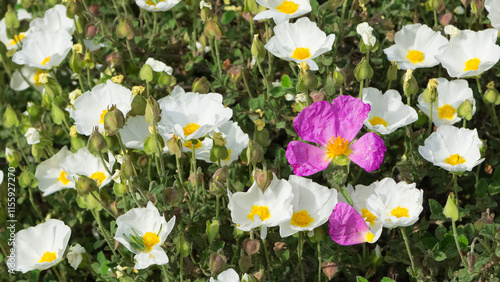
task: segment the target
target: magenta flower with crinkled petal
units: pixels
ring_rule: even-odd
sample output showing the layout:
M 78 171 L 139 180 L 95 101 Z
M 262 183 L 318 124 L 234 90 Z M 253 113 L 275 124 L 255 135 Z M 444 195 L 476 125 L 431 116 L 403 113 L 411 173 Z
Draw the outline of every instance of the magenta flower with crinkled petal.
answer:
M 363 103 L 360 99 L 349 96 L 341 95 L 333 100 L 332 104 L 326 101 L 317 102 L 306 108 L 294 119 L 294 127 L 300 138 L 306 141 L 317 143 L 322 147 L 318 147 L 298 141 L 292 141 L 288 144 L 286 156 L 296 175 L 307 176 L 326 169 L 331 161 L 339 165 L 345 165 L 351 160 L 368 172 L 378 169 L 383 160 L 386 149 L 384 142 L 376 133 L 371 132 L 354 141 L 364 122 L 371 108 L 369 104 Z
M 332 240 L 339 244 L 344 246 L 358 244 L 366 242 L 373 243 L 375 235 L 370 230 L 362 216 L 349 204 L 342 202 L 338 202 L 335 207 L 329 219 L 329 233 Z

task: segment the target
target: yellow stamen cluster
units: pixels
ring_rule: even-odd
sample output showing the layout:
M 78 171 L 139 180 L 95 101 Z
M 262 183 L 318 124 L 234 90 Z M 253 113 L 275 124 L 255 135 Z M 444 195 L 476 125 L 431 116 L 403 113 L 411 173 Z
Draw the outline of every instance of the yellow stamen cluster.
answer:
M 151 232 L 147 232 L 143 237 L 142 235 L 144 246 L 145 244 L 145 250 L 148 252 L 150 252 L 154 246 L 160 242 L 160 239 L 157 234 Z
M 441 119 L 445 119 L 452 120 L 456 112 L 456 109 L 451 106 L 452 105 L 447 104 L 443 106 L 438 108 L 439 118 Z
M 332 159 L 338 156 L 346 155 L 350 153 L 350 150 L 348 146 L 349 145 L 349 141 L 344 138 L 340 136 L 336 137 L 332 137 L 328 142 L 326 148 L 326 154 L 328 159 Z
M 255 214 L 256 215 L 258 215 L 262 221 L 264 221 L 270 217 L 270 215 L 269 208 L 266 206 L 261 206 L 253 205 L 250 212 L 247 216 L 247 218 L 251 219 L 253 222 Z
M 368 222 L 373 226 L 375 225 L 375 220 L 378 218 L 372 214 L 368 209 L 365 208 L 361 210 L 361 212 L 362 216 L 365 221 Z
M 311 56 L 309 48 L 299 47 L 295 49 L 290 57 L 298 60 L 304 60 L 310 58 Z
M 453 154 L 451 155 L 445 159 L 445 163 L 449 164 L 453 166 L 456 166 L 454 165 L 465 163 L 466 161 L 463 157 L 458 154 Z
M 382 125 L 387 128 L 388 122 L 383 119 L 377 116 L 376 116 L 369 120 L 369 121 L 372 126 L 381 125 Z
M 90 178 L 95 180 L 98 187 L 100 187 L 102 185 L 103 181 L 107 178 L 104 172 L 98 172 L 100 171 L 93 173 L 90 177 Z
M 464 72 L 465 71 L 469 71 L 474 70 L 472 71 L 478 70 L 480 62 L 480 59 L 476 58 L 475 58 L 468 60 L 465 64 Z
M 281 5 L 277 6 L 276 8 L 279 12 L 288 14 L 292 14 L 296 12 L 298 10 L 299 6 L 299 5 L 291 1 L 288 1 L 286 0 L 282 2 Z
M 200 125 L 199 125 L 195 123 L 189 123 L 184 127 L 183 132 L 186 137 L 190 135 L 200 128 Z
M 37 262 L 40 263 L 47 262 L 51 262 L 57 259 L 57 256 L 55 252 L 46 252 L 42 255 L 41 259 Z
M 66 185 L 71 181 L 66 177 L 68 176 L 67 172 L 66 172 L 63 170 L 61 170 L 59 177 L 56 179 L 65 185 Z
M 293 212 L 293 213 L 290 224 L 294 226 L 303 227 L 308 227 L 313 221 L 314 223 L 314 218 L 313 218 L 308 214 L 307 210 L 302 210 L 298 212 Z
M 407 217 L 409 218 L 409 210 L 406 208 L 399 206 L 395 208 L 391 211 L 391 216 L 395 216 L 396 218 Z
M 415 50 L 410 50 L 407 55 L 407 59 L 414 64 L 416 64 L 420 63 L 424 61 L 424 55 L 421 51 Z

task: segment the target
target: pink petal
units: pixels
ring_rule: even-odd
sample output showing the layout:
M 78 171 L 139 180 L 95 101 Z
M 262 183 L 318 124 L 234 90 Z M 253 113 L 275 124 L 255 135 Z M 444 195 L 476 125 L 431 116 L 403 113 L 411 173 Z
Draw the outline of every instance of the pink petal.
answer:
M 379 168 L 383 161 L 386 150 L 384 142 L 375 132 L 371 132 L 364 135 L 360 138 L 353 144 L 350 147 L 352 153 L 348 155 L 349 159 L 364 169 L 368 172 L 374 171 Z
M 354 140 L 354 139 L 362 127 L 364 121 L 368 116 L 371 106 L 368 104 L 363 103 L 360 99 L 351 96 L 341 95 L 332 101 L 332 109 L 335 114 L 338 118 L 337 124 L 338 132 L 336 132 L 335 136 L 340 136 L 350 141 Z
M 370 231 L 366 223 L 361 216 L 353 207 L 346 203 L 342 202 L 338 202 L 335 207 L 329 219 L 329 233 L 333 241 L 341 245 L 352 245 L 366 242 L 366 234 Z
M 330 103 L 326 101 L 320 101 L 313 104 L 301 111 L 294 120 L 294 127 L 299 136 L 304 140 L 317 143 L 323 146 L 325 146 L 327 142 L 332 136 L 336 136 L 337 120 L 335 112 L 333 111 Z
M 297 141 L 291 141 L 288 145 L 286 153 L 287 160 L 293 168 L 294 174 L 301 176 L 306 176 L 314 174 L 319 171 L 326 169 L 330 162 L 326 157 L 326 152 L 324 149 L 312 145 Z

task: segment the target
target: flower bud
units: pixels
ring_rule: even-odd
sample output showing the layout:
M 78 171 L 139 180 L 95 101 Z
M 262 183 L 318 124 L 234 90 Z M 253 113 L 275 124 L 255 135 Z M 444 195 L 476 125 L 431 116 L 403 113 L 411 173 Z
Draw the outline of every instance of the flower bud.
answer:
M 144 64 L 140 71 L 140 76 L 141 80 L 143 80 L 147 82 L 151 82 L 153 79 L 153 71 L 151 66 L 147 64 Z
M 471 120 L 472 117 L 473 107 L 472 103 L 471 103 L 468 99 L 463 102 L 460 105 L 457 109 L 457 114 L 458 116 L 467 120 Z
M 71 137 L 70 144 L 71 142 L 71 146 L 72 152 L 74 149 L 74 152 L 78 151 L 80 149 L 85 147 L 86 145 L 86 140 L 79 136 L 75 136 L 77 137 Z
M 24 9 L 28 9 L 30 8 L 32 4 L 32 0 L 21 0 L 21 5 L 22 5 Z
M 228 177 L 229 173 L 229 169 L 228 166 L 223 166 L 223 167 L 218 169 L 213 175 L 212 177 L 212 181 L 216 181 L 220 183 L 224 183 Z
M 269 131 L 265 128 L 264 127 L 261 131 L 257 131 L 254 136 L 254 140 L 259 144 L 265 147 L 265 146 L 269 146 L 271 142 L 271 140 L 269 137 Z
M 206 77 L 203 77 L 199 78 L 195 78 L 194 82 L 193 83 L 193 92 L 197 92 L 201 94 L 204 94 L 209 93 L 210 89 L 210 85 Z
M 165 190 L 164 194 L 165 202 L 170 205 L 175 206 L 179 206 L 179 204 L 183 201 L 184 197 L 184 191 L 180 188 L 178 187 L 177 182 L 174 182 L 174 187 L 169 187 Z
M 90 12 L 92 16 L 97 17 L 99 17 L 100 13 L 100 8 L 99 4 L 94 4 L 89 6 L 89 12 Z
M 38 186 L 38 181 L 35 176 L 32 172 L 28 170 L 24 170 L 21 174 L 19 180 L 19 185 L 24 188 L 26 187 L 30 187 L 33 188 Z
M 337 68 L 336 68 L 333 74 L 334 83 L 335 87 L 342 87 L 345 83 L 345 77 L 341 70 Z
M 18 116 L 12 108 L 10 104 L 9 104 L 6 109 L 3 116 L 3 123 L 4 127 L 9 128 L 14 127 L 18 127 L 20 123 Z
M 91 38 L 95 36 L 99 33 L 100 30 L 98 26 L 94 24 L 88 24 L 85 29 L 85 37 L 87 38 Z
M 255 141 L 250 139 L 249 144 L 247 150 L 247 160 L 253 164 L 254 165 L 263 161 L 264 156 L 264 152 L 262 147 Z
M 305 86 L 310 90 L 315 90 L 318 85 L 318 79 L 312 70 L 308 70 L 304 73 L 306 74 L 301 75 L 301 78 Z
M 125 195 L 126 195 L 127 190 L 127 186 L 125 184 L 121 183 L 114 182 L 113 189 L 114 192 L 117 197 L 121 197 Z
M 20 25 L 18 20 L 17 17 L 16 12 L 12 9 L 10 5 L 8 5 L 7 10 L 7 11 L 5 14 L 4 18 L 7 29 L 15 29 L 19 28 Z
M 247 238 L 244 241 L 243 239 L 242 245 L 244 250 L 248 256 L 252 256 L 254 254 L 258 253 L 260 249 L 260 241 L 255 239 Z
M 158 85 L 161 87 L 174 86 L 176 83 L 176 79 L 174 76 L 170 75 L 165 72 L 161 72 L 158 79 Z
M 208 37 L 209 39 L 214 38 L 217 40 L 220 40 L 222 35 L 221 30 L 218 23 L 214 18 L 210 18 L 205 22 L 204 31 L 203 30 L 204 35 Z
M 179 138 L 178 137 L 174 135 L 172 138 L 167 141 L 167 144 L 166 144 L 169 150 L 169 153 L 176 156 L 176 158 L 180 158 L 182 156 L 182 152 L 181 147 L 183 146 L 179 143 L 181 142 Z
M 117 105 L 113 105 L 106 113 L 104 116 L 104 127 L 108 135 L 111 136 L 115 135 L 124 125 L 125 123 L 125 118 L 123 114 L 116 106 Z
M 214 144 L 211 149 L 210 152 L 210 160 L 213 162 L 218 162 L 218 160 L 224 160 L 228 158 L 229 156 L 229 154 L 227 149 L 225 146 L 221 146 L 217 145 Z
M 358 64 L 355 69 L 354 72 L 355 77 L 358 82 L 360 82 L 365 79 L 369 79 L 373 77 L 373 70 L 366 58 L 364 57 Z
M 148 97 L 150 98 L 146 100 L 147 104 L 145 110 L 145 121 L 148 123 L 155 123 L 159 122 L 161 118 L 160 115 L 161 111 L 158 102 L 152 97 Z
M 86 49 L 86 51 L 83 59 L 80 63 L 80 66 L 83 68 L 87 68 L 92 69 L 95 67 L 95 63 L 92 55 L 89 49 Z
M 427 12 L 428 11 L 438 11 L 442 9 L 445 5 L 445 1 L 443 0 L 427 0 L 426 5 Z
M 457 221 L 459 218 L 459 214 L 457 205 L 457 201 L 454 196 L 454 193 L 452 192 L 448 195 L 447 201 L 443 209 L 443 213 L 446 217 L 451 219 L 453 221 Z
M 88 151 L 92 154 L 96 156 L 100 156 L 100 153 L 104 153 L 108 151 L 108 145 L 105 139 L 99 131 L 97 126 L 95 127 L 94 127 L 92 132 L 88 140 L 87 147 Z
M 208 221 L 206 223 L 206 234 L 208 238 L 209 244 L 210 245 L 212 245 L 213 242 L 219 233 L 219 228 L 220 224 L 218 220 L 213 220 L 212 222 Z
M 86 196 L 90 193 L 98 190 L 97 184 L 95 180 L 86 176 L 81 175 L 80 174 L 75 187 L 77 191 L 77 192 L 81 197 L 85 197 Z
M 40 82 L 44 82 L 43 85 L 45 91 L 44 95 L 46 95 L 52 99 L 57 96 L 60 96 L 62 92 L 62 88 L 58 82 L 58 81 L 49 76 L 45 76 Z M 47 81 L 46 82 L 44 81 L 46 77 Z
M 406 96 L 410 97 L 414 95 L 418 92 L 419 88 L 418 83 L 416 79 L 413 75 L 413 70 L 409 69 L 408 69 L 404 77 L 403 88 L 404 92 Z
M 487 90 L 485 92 L 483 96 L 483 100 L 486 104 L 490 104 L 495 103 L 495 105 L 496 105 L 500 104 L 500 95 L 499 91 L 495 88 L 495 86 L 494 82 L 490 82 L 487 86 Z
M 67 6 L 66 15 L 68 18 L 73 19 L 76 17 L 74 16 L 81 16 L 83 8 L 79 1 L 69 1 L 68 5 L 65 6 Z
M 396 61 L 391 61 L 391 64 L 388 69 L 387 73 L 387 77 L 388 81 L 393 81 L 397 79 L 397 71 L 400 69 L 399 66 Z
M 255 182 L 261 190 L 263 194 L 264 193 L 271 183 L 273 179 L 273 175 L 271 171 L 267 171 L 267 170 L 264 166 L 264 170 L 258 169 L 254 172 L 254 176 Z
M 51 111 L 51 115 L 52 119 L 55 124 L 60 125 L 66 120 L 66 115 L 64 111 L 55 103 L 52 103 Z
M 130 40 L 134 37 L 134 33 L 132 28 L 132 24 L 131 21 L 125 18 L 121 18 L 116 28 L 116 33 L 119 38 L 126 38 L 129 40 Z
M 213 252 L 210 255 L 209 266 L 212 276 L 214 276 L 219 273 L 224 269 L 227 262 L 227 258 L 222 254 L 222 249 L 220 249 L 217 253 Z
M 131 160 L 129 156 L 127 155 L 126 154 L 123 158 L 123 162 L 121 165 L 121 175 L 122 175 L 124 179 L 130 179 L 130 177 L 136 176 L 136 172 L 133 165 Z
M 251 55 L 256 58 L 256 60 L 260 58 L 264 58 L 266 54 L 266 50 L 262 42 L 258 37 L 258 34 L 255 34 L 253 40 L 253 42 L 251 48 Z
M 20 152 L 16 150 L 13 150 L 8 147 L 6 147 L 5 152 L 6 159 L 9 164 L 9 166 L 16 167 L 18 167 L 19 163 L 22 159 L 22 156 Z
M 481 13 L 484 7 L 484 0 L 472 0 L 470 6 L 471 4 L 471 9 L 472 13 L 477 14 Z
M 109 66 L 113 68 L 113 67 L 117 67 L 121 65 L 122 63 L 122 58 L 120 54 L 121 53 L 115 52 L 106 57 L 106 62 L 108 65 Z

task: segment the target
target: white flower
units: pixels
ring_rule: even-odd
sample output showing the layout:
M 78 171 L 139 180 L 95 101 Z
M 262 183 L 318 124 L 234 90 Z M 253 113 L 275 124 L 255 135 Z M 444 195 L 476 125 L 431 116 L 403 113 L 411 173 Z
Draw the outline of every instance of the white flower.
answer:
M 210 46 L 203 46 L 203 44 L 201 44 L 201 43 L 197 41 L 195 44 L 196 46 L 197 52 L 201 52 L 206 53 L 210 52 Z
M 44 161 L 38 165 L 36 170 L 35 175 L 38 181 L 38 188 L 43 192 L 43 196 L 45 197 L 52 194 L 65 188 L 75 188 L 75 183 L 72 179 L 68 178 L 68 174 L 61 166 L 61 162 L 68 156 L 72 155 L 65 145 L 61 150 L 52 157 Z
M 201 0 L 199 6 L 200 4 L 200 10 L 204 8 L 205 7 L 211 9 L 212 9 L 212 8 L 211 4 L 206 2 L 203 0 Z
M 156 72 L 165 72 L 169 75 L 172 75 L 173 69 L 169 66 L 168 66 L 164 63 L 160 61 L 156 60 L 152 58 L 148 58 L 145 64 L 151 66 L 152 70 Z
M 498 30 L 500 30 L 500 0 L 485 0 L 484 5 L 485 9 L 489 12 L 488 17 L 491 21 L 491 25 Z
M 5 153 L 6 157 L 10 157 L 10 158 L 14 157 L 14 152 L 11 148 L 7 147 L 5 149 Z
M 454 37 L 458 35 L 461 31 L 453 25 L 446 25 L 444 29 L 445 34 L 449 35 L 450 37 Z
M 70 247 L 68 252 L 66 255 L 67 260 L 68 258 L 68 263 L 76 270 L 82 261 L 83 257 L 82 254 L 86 253 L 86 250 L 81 245 L 77 243 L 76 245 Z
M 438 78 L 437 94 L 438 92 L 436 103 L 432 105 L 432 120 L 436 126 L 447 125 L 452 125 L 462 120 L 457 114 L 457 110 L 460 105 L 468 99 L 472 104 L 472 114 L 474 114 L 476 109 L 472 90 L 469 86 L 466 80 L 461 79 L 449 81 L 443 78 Z M 430 117 L 431 103 L 424 103 L 423 94 L 418 96 L 418 107 L 428 116 Z
M 70 112 L 70 117 L 74 119 L 78 133 L 89 136 L 92 132 L 93 127 L 98 126 L 99 132 L 104 132 L 104 116 L 107 112 L 110 106 L 114 105 L 126 116 L 131 109 L 131 104 L 134 97 L 130 90 L 109 80 L 104 84 L 100 84 L 96 86 L 90 91 L 85 92 L 75 100 L 74 105 L 75 110 Z
M 22 32 L 18 34 L 14 35 L 14 38 L 10 39 L 7 34 L 7 29 L 4 17 L 0 22 L 0 41 L 6 46 L 7 50 L 16 49 L 17 49 L 20 43 L 22 42 L 26 35 L 26 32 Z M 18 9 L 17 12 L 17 17 L 18 21 L 26 20 L 32 18 L 32 15 L 24 9 Z
M 384 178 L 383 180 L 372 183 L 370 186 L 373 192 L 366 200 L 366 208 L 376 217 L 383 219 L 383 226 L 387 228 L 412 226 L 411 225 L 418 221 L 419 216 L 423 209 L 422 203 L 423 201 L 423 190 L 417 189 L 415 183 L 408 184 L 403 181 L 397 183 L 391 178 Z M 356 185 L 357 189 L 363 185 Z
M 311 6 L 309 0 L 255 0 L 258 4 L 265 7 L 269 9 L 265 11 L 261 12 L 254 17 L 254 20 L 263 20 L 273 18 L 276 24 L 278 24 L 286 22 L 290 19 L 299 17 L 311 11 Z
M 63 257 L 71 234 L 71 230 L 69 226 L 65 225 L 63 221 L 55 219 L 50 219 L 43 223 L 37 225 L 17 232 L 15 236 L 16 256 L 16 265 L 15 270 L 25 273 L 32 270 L 37 269 L 43 270 L 51 267 L 57 264 Z
M 176 217 L 174 215 L 167 223 L 164 217 L 157 209 L 152 202 L 149 201 L 146 208 L 135 208 L 120 216 L 116 219 L 117 229 L 114 239 L 121 243 L 130 251 L 135 254 L 136 263 L 134 268 L 139 270 L 144 269 L 154 264 L 161 265 L 168 263 L 169 260 L 166 253 L 161 246 L 174 227 Z M 143 244 L 131 243 L 137 240 L 141 241 Z M 136 239 L 131 241 L 132 237 Z
M 60 64 L 65 58 L 71 49 L 73 44 L 71 35 L 64 30 L 53 31 L 44 31 L 40 30 L 32 33 L 25 39 L 21 50 L 16 52 L 12 58 L 13 62 L 19 65 L 25 65 L 41 69 L 50 69 L 59 66 Z
M 32 127 L 30 128 L 29 128 L 24 136 L 26 137 L 27 141 L 28 144 L 31 145 L 38 144 L 40 141 L 40 134 L 38 129 Z
M 169 133 L 173 133 L 186 141 L 192 139 L 198 139 L 206 135 L 228 121 L 232 116 L 232 110 L 225 107 L 222 103 L 223 98 L 221 94 L 215 93 L 202 94 L 190 92 L 185 92 L 181 87 L 176 86 L 170 95 L 159 100 L 158 102 L 162 111 L 161 115 L 161 119 L 158 125 L 161 134 L 165 135 Z
M 212 276 L 209 281 L 210 282 L 240 282 L 240 279 L 238 274 L 234 269 L 230 268 L 220 273 L 217 277 L 217 279 L 214 279 Z
M 42 31 L 55 32 L 60 30 L 64 30 L 71 34 L 75 31 L 75 21 L 67 17 L 66 14 L 67 11 L 66 6 L 59 4 L 51 8 L 46 11 L 43 18 L 35 18 L 30 24 L 27 36 L 30 36 L 32 32 Z
M 150 136 L 149 128 L 149 124 L 145 120 L 145 116 L 135 116 L 133 117 L 129 117 L 125 126 L 119 130 L 122 141 L 127 148 L 135 149 L 144 151 L 144 146 L 145 140 Z
M 309 66 L 311 70 L 319 70 L 318 65 L 312 60 L 322 54 L 331 50 L 335 38 L 334 34 L 327 35 L 317 27 L 316 23 L 312 22 L 307 18 L 300 18 L 294 23 L 283 23 L 274 27 L 274 31 L 275 35 L 266 43 L 265 48 L 275 56 L 288 61 L 293 61 L 299 64 L 302 62 L 306 62 Z
M 402 98 L 398 91 L 394 90 L 387 90 L 384 95 L 380 90 L 370 87 L 368 88 L 364 88 L 362 94 L 363 102 L 370 104 L 371 108 L 368 117 L 364 122 L 365 126 L 372 130 L 385 135 L 393 132 L 397 129 L 412 123 L 418 119 L 418 115 L 414 108 L 411 107 L 402 103 Z
M 280 236 L 283 238 L 300 231 L 311 231 L 327 222 L 337 202 L 337 191 L 318 184 L 309 179 L 293 175 L 291 175 L 288 181 L 292 186 L 293 196 L 292 204 L 293 208 L 293 213 L 291 218 L 280 224 Z
M 60 163 L 61 168 L 67 173 L 66 178 L 75 182 L 77 181 L 80 175 L 86 176 L 95 180 L 98 188 L 101 188 L 109 183 L 112 179 L 112 175 L 110 175 L 101 160 L 88 152 L 86 147 L 78 150 L 77 153 L 69 155 L 63 159 Z M 110 153 L 108 153 L 108 157 L 109 161 L 105 164 L 111 172 L 112 168 L 115 163 L 115 157 Z
M 269 187 L 263 193 L 255 181 L 247 192 L 238 192 L 232 195 L 228 191 L 229 197 L 228 207 L 231 212 L 232 221 L 236 224 L 238 229 L 245 231 L 261 226 L 261 236 L 264 240 L 267 235 L 267 227 L 272 227 L 277 226 L 292 217 L 293 212 L 293 208 L 291 204 L 293 197 L 291 184 L 287 181 L 283 179 L 279 180 L 273 172 Z
M 137 0 L 135 1 L 138 6 L 143 9 L 151 12 L 155 12 L 168 11 L 180 2 L 180 0 Z
M 368 227 L 370 231 L 370 236 L 372 236 L 368 242 L 373 243 L 379 239 L 381 235 L 385 218 L 383 215 L 375 216 L 367 207 L 367 200 L 370 196 L 374 194 L 374 185 L 367 186 L 361 185 L 356 185 L 355 190 L 351 184 L 348 184 L 347 191 L 350 196 L 352 200 L 354 209 L 360 214 Z M 339 196 L 339 201 L 346 202 L 344 198 Z
M 495 44 L 497 39 L 498 30 L 494 29 L 487 29 L 476 32 L 469 30 L 464 30 L 457 35 L 451 38 L 449 44 L 442 47 L 436 57 L 447 71 L 450 76 L 460 78 L 477 76 L 488 70 L 496 64 L 500 58 L 500 47 Z
M 424 142 L 424 146 L 419 146 L 418 151 L 422 157 L 433 164 L 451 172 L 459 172 L 470 171 L 477 165 L 484 161 L 484 158 L 481 158 L 480 148 L 482 147 L 482 143 L 478 136 L 476 129 L 472 130 L 462 128 L 458 128 L 448 125 L 444 125 L 437 128 L 436 132 L 433 132 Z
M 358 34 L 362 36 L 362 39 L 365 45 L 374 47 L 373 46 L 376 44 L 376 39 L 372 34 L 373 29 L 367 22 L 363 22 L 363 23 L 358 24 L 356 30 Z
M 438 32 L 433 30 L 426 25 L 419 24 L 405 25 L 400 31 L 396 32 L 394 39 L 396 44 L 388 48 L 384 49 L 389 61 L 397 61 L 401 69 L 407 69 L 426 68 L 435 66 L 439 64 L 439 61 L 434 57 L 438 52 L 440 47 L 444 46 L 448 43 L 447 39 Z
M 24 66 L 21 70 L 15 70 L 10 81 L 10 86 L 13 90 L 17 91 L 21 91 L 26 89 L 30 87 L 30 84 L 35 87 L 38 91 L 42 92 L 44 88 L 42 84 L 39 79 L 41 74 L 46 72 L 43 70 L 28 66 Z

